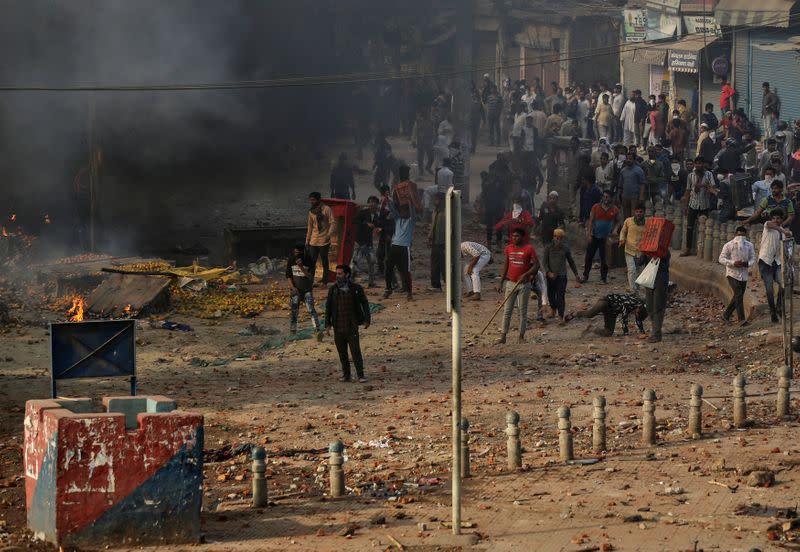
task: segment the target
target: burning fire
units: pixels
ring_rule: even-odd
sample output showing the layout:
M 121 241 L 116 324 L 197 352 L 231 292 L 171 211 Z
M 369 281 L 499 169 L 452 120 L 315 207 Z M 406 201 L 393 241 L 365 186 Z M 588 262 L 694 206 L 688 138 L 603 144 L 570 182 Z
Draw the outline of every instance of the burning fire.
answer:
M 127 316 L 131 316 L 133 313 L 132 305 L 130 304 L 129 304 L 123 309 L 123 313 Z
M 2 227 L 2 233 L 1 231 L 2 237 L 9 237 L 9 235 L 5 227 Z
M 51 222 L 49 215 L 50 214 L 45 214 L 44 217 L 44 223 L 46 224 L 50 224 Z
M 17 218 L 17 215 L 14 213 L 13 212 L 10 216 L 10 220 L 11 222 L 15 222 Z
M 84 320 L 84 316 L 85 300 L 81 296 L 76 296 L 72 298 L 72 304 L 71 308 L 66 313 L 70 316 L 69 321 L 72 322 L 79 322 Z

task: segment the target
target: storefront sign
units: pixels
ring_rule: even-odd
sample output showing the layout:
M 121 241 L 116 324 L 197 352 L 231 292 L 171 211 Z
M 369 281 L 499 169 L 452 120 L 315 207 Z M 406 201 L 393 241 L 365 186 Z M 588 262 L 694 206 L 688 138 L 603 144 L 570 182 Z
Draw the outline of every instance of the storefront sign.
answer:
M 688 72 L 697 72 L 699 65 L 699 54 L 696 52 L 681 50 L 669 50 L 668 61 L 668 67 L 673 70 Z
M 626 43 L 639 42 L 644 42 L 647 38 L 647 10 L 641 9 L 636 10 L 623 10 L 624 22 L 624 37 Z
M 669 96 L 670 80 L 670 73 L 665 67 L 658 65 L 649 65 L 649 93 L 656 96 L 663 94 Z
M 684 16 L 684 22 L 686 26 L 688 34 L 703 34 L 715 36 L 721 36 L 721 29 L 715 18 L 712 16 L 692 15 L 694 16 Z

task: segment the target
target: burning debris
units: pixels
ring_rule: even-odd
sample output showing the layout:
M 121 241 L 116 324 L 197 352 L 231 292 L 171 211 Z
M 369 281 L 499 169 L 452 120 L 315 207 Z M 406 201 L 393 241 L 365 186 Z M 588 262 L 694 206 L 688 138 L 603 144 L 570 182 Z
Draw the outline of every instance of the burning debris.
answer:
M 76 296 L 72 298 L 72 306 L 68 309 L 66 314 L 69 316 L 69 322 L 79 322 L 84 320 L 84 312 L 86 304 L 84 298 L 80 296 Z

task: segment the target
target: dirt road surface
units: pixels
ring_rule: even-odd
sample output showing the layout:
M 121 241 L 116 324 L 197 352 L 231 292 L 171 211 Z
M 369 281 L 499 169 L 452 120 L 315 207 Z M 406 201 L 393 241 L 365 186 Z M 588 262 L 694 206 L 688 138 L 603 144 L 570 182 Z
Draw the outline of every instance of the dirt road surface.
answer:
M 493 287 L 502 258 L 499 254 L 484 274 L 484 301 L 464 303 L 463 412 L 470 420 L 472 477 L 465 481 L 463 516 L 478 550 L 596 551 L 771 550 L 788 535 L 769 526 L 790 524 L 797 507 L 797 419 L 775 420 L 775 396 L 749 398 L 748 414 L 753 426 L 743 430 L 732 429 L 732 379 L 738 372 L 747 375 L 749 393 L 774 391 L 782 358 L 780 343 L 755 333 L 772 326 L 763 319 L 744 329 L 719 320 L 721 305 L 713 299 L 678 289 L 667 311 L 664 342 L 652 345 L 641 339 L 633 324 L 630 336 L 598 337 L 602 318 L 560 326 L 553 320 L 531 323 L 525 344 L 516 344 L 513 318 L 510 344 L 496 345 L 498 318 L 482 337 L 477 335 L 501 299 Z M 384 305 L 362 337 L 368 383 L 341 383 L 337 354 L 331 339 L 294 341 L 268 350 L 260 345 L 288 334 L 288 311 L 266 312 L 254 319 L 170 317 L 193 327 L 187 334 L 142 326 L 138 333 L 139 393 L 173 396 L 182 408 L 205 414 L 206 453 L 203 517 L 204 544 L 169 550 L 399 550 L 447 550 L 469 545 L 465 540 L 451 540 L 442 523 L 450 518 L 450 328 L 442 293 L 428 292 L 426 226 L 419 226 L 414 247 L 414 302 L 398 294 L 384 301 L 378 289 L 367 290 L 371 302 Z M 7 328 L 0 335 L 0 544 L 48 549 L 31 541 L 24 529 L 25 506 L 21 462 L 23 406 L 26 400 L 49 396 L 49 336 L 43 326 L 25 325 Z M 268 450 L 269 508 L 249 508 L 249 454 L 229 454 L 229 450 L 260 443 Z M 615 269 L 607 285 L 600 284 L 597 269 L 582 288 L 568 287 L 568 311 L 585 306 L 604 294 L 625 291 L 624 269 Z M 346 498 L 327 499 L 327 446 L 338 438 L 346 444 Z M 557 409 L 563 405 L 571 406 L 576 458 L 599 458 L 591 465 L 566 465 L 558 460 Z M 523 468 L 513 474 L 506 471 L 505 415 L 512 410 L 520 413 Z M 596 457 L 591 451 L 591 402 L 599 394 L 607 399 L 608 452 Z M 703 437 L 695 441 L 686 434 L 690 386 L 700 382 L 711 399 L 703 405 Z M 62 395 L 95 397 L 126 392 L 119 380 L 64 383 Z M 641 446 L 642 392 L 655 389 L 658 445 Z M 774 471 L 775 485 L 750 488 L 746 473 L 756 466 Z M 464 237 L 482 241 L 482 227 L 465 215 Z M 238 335 L 251 323 L 276 332 L 272 335 Z M 15 313 L 31 319 L 53 317 L 53 313 Z

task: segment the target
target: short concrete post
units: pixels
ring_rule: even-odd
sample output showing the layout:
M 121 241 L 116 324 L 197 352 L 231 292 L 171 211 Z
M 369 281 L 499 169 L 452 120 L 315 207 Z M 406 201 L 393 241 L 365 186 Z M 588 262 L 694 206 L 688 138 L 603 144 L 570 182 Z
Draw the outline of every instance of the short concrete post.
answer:
M 744 427 L 747 419 L 746 408 L 746 391 L 745 389 L 746 381 L 743 375 L 739 374 L 733 379 L 733 393 L 734 397 L 733 412 L 733 427 L 740 428 Z
M 713 243 L 713 235 L 714 223 L 713 219 L 709 218 L 706 222 L 705 228 L 704 245 L 702 258 L 706 261 L 710 262 L 712 261 Z
M 655 407 L 656 394 L 654 390 L 646 390 L 643 394 L 643 424 L 642 444 L 645 446 L 651 446 L 655 444 L 656 440 L 656 430 Z
M 573 438 L 571 430 L 571 422 L 570 418 L 571 414 L 569 407 L 563 406 L 558 410 L 559 447 L 560 455 L 560 459 L 565 462 L 570 461 L 574 459 L 573 442 Z
M 592 441 L 593 453 L 598 454 L 602 453 L 607 449 L 606 442 L 606 427 L 605 423 L 606 415 L 605 409 L 606 403 L 606 399 L 602 396 L 598 396 L 593 399 L 593 435 Z
M 692 239 L 696 246 L 695 251 L 695 255 L 699 258 L 703 258 L 705 243 L 705 231 L 707 219 L 707 216 L 703 215 L 697 218 L 694 231 L 695 235 Z
M 685 244 L 684 225 L 684 218 L 681 206 L 674 207 L 673 221 L 675 225 L 674 236 L 671 242 L 672 249 L 678 250 L 683 248 Z
M 716 262 L 718 259 L 721 252 L 722 246 L 724 242 L 724 228 L 722 224 L 717 220 L 715 223 L 713 231 L 713 241 L 712 258 L 712 262 Z
M 257 508 L 266 506 L 268 503 L 268 491 L 265 477 L 266 467 L 266 452 L 264 448 L 260 446 L 254 446 L 252 449 L 252 464 L 251 468 L 252 474 L 252 505 Z
M 469 420 L 464 416 L 461 421 L 461 475 L 462 479 L 471 477 L 470 468 L 470 460 L 469 437 Z
M 699 439 L 702 434 L 702 403 L 703 387 L 698 384 L 694 384 L 691 388 L 691 393 L 689 419 L 687 432 L 692 439 Z
M 330 495 L 333 498 L 340 497 L 345 494 L 345 486 L 343 466 L 344 461 L 343 456 L 344 446 L 341 440 L 337 440 L 329 445 Z
M 791 369 L 787 366 L 783 366 L 778 368 L 777 372 L 779 380 L 778 383 L 777 406 L 777 416 L 780 418 L 788 416 L 790 413 L 790 386 L 792 375 Z
M 514 471 L 520 468 L 522 464 L 521 455 L 521 445 L 519 435 L 519 414 L 512 411 L 507 413 L 506 420 L 507 426 L 506 430 L 507 438 L 507 466 L 510 471 Z
M 730 221 L 727 223 L 727 227 L 726 238 L 725 243 L 726 243 L 734 239 L 735 235 L 735 230 L 737 226 L 737 225 L 734 221 Z

